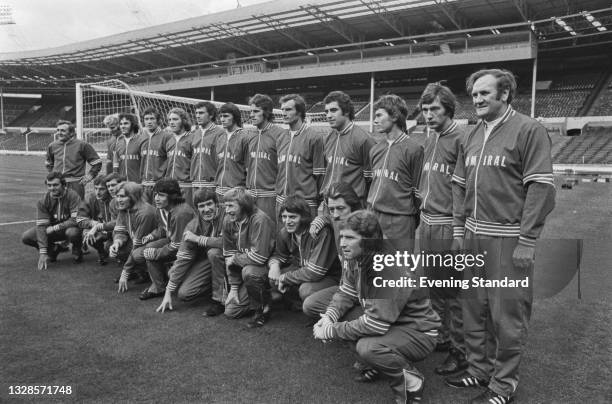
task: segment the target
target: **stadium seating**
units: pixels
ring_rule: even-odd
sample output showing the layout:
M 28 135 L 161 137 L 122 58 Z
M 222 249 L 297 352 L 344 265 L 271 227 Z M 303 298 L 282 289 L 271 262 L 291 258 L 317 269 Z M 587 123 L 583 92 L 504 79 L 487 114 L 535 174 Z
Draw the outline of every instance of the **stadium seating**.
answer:
M 612 81 L 602 92 L 591 108 L 588 114 L 590 116 L 612 116 Z
M 4 117 L 4 126 L 12 126 L 11 123 L 19 116 L 25 112 L 33 106 L 37 101 L 33 99 L 5 99 L 3 105 L 4 109 L 3 113 Z
M 75 116 L 74 108 L 69 105 L 71 103 L 64 100 L 51 100 L 46 102 L 44 101 L 41 103 L 40 101 L 21 114 L 7 126 L 24 127 L 54 127 L 56 123 L 59 119 L 73 120 Z
M 612 163 L 612 130 L 609 128 L 598 128 L 593 130 L 587 129 L 585 134 L 579 136 L 567 137 L 560 142 L 558 147 L 553 149 L 552 157 L 554 163 L 561 164 L 608 164 Z

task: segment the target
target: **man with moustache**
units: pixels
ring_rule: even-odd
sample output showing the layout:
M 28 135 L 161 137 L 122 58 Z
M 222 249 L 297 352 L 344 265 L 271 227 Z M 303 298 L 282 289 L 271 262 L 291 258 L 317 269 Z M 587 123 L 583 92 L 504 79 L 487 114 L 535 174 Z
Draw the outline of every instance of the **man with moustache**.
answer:
M 143 146 L 147 139 L 143 136 L 139 135 L 139 124 L 138 119 L 135 115 L 127 113 L 121 113 L 119 116 L 119 127 L 121 131 L 121 135 L 117 139 L 115 147 L 115 152 L 116 158 L 113 162 L 113 171 L 125 176 L 126 181 L 141 183 L 141 154 Z
M 57 172 L 63 174 L 67 187 L 75 191 L 82 200 L 84 197 L 86 184 L 98 175 L 102 166 L 102 161 L 97 153 L 91 145 L 83 141 L 76 138 L 76 133 L 74 125 L 70 121 L 59 120 L 56 126 L 58 139 L 48 145 L 45 164 L 48 172 Z M 91 166 L 88 173 L 85 172 L 87 163 Z
M 225 133 L 223 127 L 215 124 L 217 117 L 217 110 L 214 104 L 205 100 L 204 102 L 198 102 L 195 106 L 195 114 L 198 127 L 193 134 L 192 141 L 193 155 L 191 161 L 190 175 L 194 196 L 197 190 L 206 189 L 210 189 L 214 192 L 216 187 L 215 180 L 218 165 L 216 147 L 217 139 Z
M 161 115 L 158 110 L 152 107 L 147 107 L 143 113 L 143 117 L 144 127 L 140 134 L 144 139 L 141 152 L 142 160 L 140 165 L 141 171 L 142 184 L 144 188 L 144 197 L 146 202 L 152 204 L 153 202 L 153 187 L 157 181 L 163 178 L 166 169 L 168 153 L 167 144 L 170 139 L 171 135 L 159 126 L 162 124 Z
M 188 204 L 193 205 L 191 176 L 190 172 L 191 166 L 191 160 L 193 156 L 193 137 L 191 121 L 186 111 L 180 108 L 172 108 L 168 113 L 168 127 L 172 135 L 167 144 L 168 156 L 166 170 L 164 178 L 173 179 L 178 181 L 181 191 L 183 197 Z
M 58 172 L 50 172 L 46 178 L 47 192 L 37 204 L 37 213 L 36 226 L 23 233 L 22 242 L 38 249 L 39 257 L 37 268 L 41 270 L 47 270 L 49 262 L 55 262 L 59 253 L 59 248 L 54 242 L 66 240 L 72 244 L 72 252 L 75 264 L 82 262 L 82 231 L 77 227 L 76 219 L 81 199 L 74 190 L 67 188 L 66 182 L 63 175 Z
M 247 188 L 254 199 L 257 207 L 267 214 L 275 223 L 278 219 L 276 215 L 276 197 L 275 188 L 278 169 L 278 164 L 276 144 L 277 140 L 286 130 L 274 124 L 273 101 L 268 95 L 256 94 L 249 101 L 251 122 L 255 127 L 255 131 L 251 131 L 247 134 L 249 151 L 246 165 L 247 171 L 247 176 L 246 180 Z

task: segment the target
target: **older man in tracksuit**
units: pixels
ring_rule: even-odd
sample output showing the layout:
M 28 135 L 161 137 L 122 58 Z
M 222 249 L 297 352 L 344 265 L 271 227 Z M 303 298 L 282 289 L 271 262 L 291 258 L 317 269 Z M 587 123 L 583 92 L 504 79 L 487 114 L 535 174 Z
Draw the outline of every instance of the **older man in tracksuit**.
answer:
M 420 224 L 419 229 L 420 251 L 433 254 L 450 252 L 453 239 L 453 219 L 452 212 L 453 204 L 451 180 L 464 132 L 453 119 L 456 101 L 455 96 L 449 88 L 438 83 L 432 83 L 427 86 L 422 95 L 419 104 L 428 127 L 428 137 L 425 144 L 424 162 L 419 185 L 418 195 L 421 202 Z M 444 363 L 435 368 L 436 373 L 444 375 L 465 369 L 467 365 L 464 352 L 461 305 L 457 297 L 458 290 L 452 288 L 430 287 L 432 307 L 440 315 L 442 322 L 437 350 L 450 350 Z M 433 265 L 425 268 L 428 277 L 439 279 L 462 279 L 462 272 L 456 272 L 453 267 L 446 267 L 439 265 Z
M 458 196 L 454 201 L 456 243 L 475 254 L 483 254 L 485 258 L 484 270 L 472 267 L 465 275 L 486 280 L 521 280 L 528 278 L 528 286 L 504 287 L 475 287 L 468 290 L 463 301 L 463 315 L 466 352 L 469 366 L 466 373 L 446 379 L 447 384 L 456 387 L 487 386 L 485 391 L 473 399 L 472 403 L 494 403 L 502 404 L 512 401 L 519 380 L 518 369 L 526 339 L 528 322 L 530 318 L 533 294 L 532 276 L 536 240 L 542 231 L 546 217 L 553 210 L 555 192 L 552 173 L 551 144 L 545 128 L 535 120 L 517 112 L 510 105 L 516 89 L 516 82 L 512 73 L 505 70 L 491 69 L 475 72 L 467 80 L 468 93 L 472 95 L 477 114 L 482 119 L 467 137 L 461 149 L 453 177 L 453 190 Z M 462 236 L 464 222 L 466 230 L 464 240 Z

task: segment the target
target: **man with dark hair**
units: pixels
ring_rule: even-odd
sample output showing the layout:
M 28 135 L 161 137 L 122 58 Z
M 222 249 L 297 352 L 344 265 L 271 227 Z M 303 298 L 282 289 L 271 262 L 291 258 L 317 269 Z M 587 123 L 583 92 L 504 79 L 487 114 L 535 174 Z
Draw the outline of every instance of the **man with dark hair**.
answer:
M 188 204 L 193 205 L 191 175 L 190 171 L 191 165 L 191 160 L 193 156 L 193 135 L 191 121 L 186 111 L 180 108 L 172 108 L 168 113 L 168 126 L 173 136 L 169 140 L 167 144 L 168 156 L 165 178 L 177 180 L 179 184 L 183 197 Z
M 278 168 L 276 183 L 277 204 L 276 209 L 278 218 L 280 206 L 288 195 L 293 194 L 299 195 L 305 198 L 312 211 L 312 217 L 316 216 L 317 210 L 320 200 L 320 194 L 325 168 L 324 143 L 322 135 L 305 123 L 305 100 L 297 94 L 289 94 L 280 99 L 284 122 L 289 126 L 289 130 L 284 132 L 277 140 Z
M 144 188 L 144 197 L 146 202 L 152 204 L 153 202 L 153 187 L 157 181 L 163 178 L 166 170 L 168 153 L 167 144 L 172 136 L 169 133 L 161 128 L 162 121 L 161 116 L 158 110 L 152 107 L 147 107 L 143 113 L 143 117 L 144 127 L 140 134 L 144 139 L 141 152 L 142 158 L 141 167 L 141 172 L 142 184 Z
M 325 313 L 313 328 L 313 337 L 324 341 L 338 339 L 356 342 L 356 350 L 361 360 L 387 377 L 398 403 L 416 403 L 421 402 L 425 378 L 412 363 L 422 360 L 433 351 L 440 322 L 438 316 L 432 309 L 428 297 L 417 288 L 405 287 L 387 288 L 388 298 L 376 298 L 375 286 L 365 280 L 374 277 L 373 255 L 382 251 L 382 230 L 373 212 L 361 210 L 351 214 L 341 228 L 340 243 L 346 260 L 339 289 L 334 295 Z M 362 306 L 363 314 L 357 319 L 340 321 L 351 308 L 358 305 Z M 409 271 L 405 271 L 405 276 L 414 276 Z
M 157 220 L 157 228 L 142 238 L 142 246 L 133 250 L 131 256 L 136 265 L 146 264 L 152 284 L 140 294 L 139 299 L 144 300 L 163 296 L 165 292 L 165 287 L 167 280 L 167 264 L 175 260 L 178 251 L 185 227 L 196 215 L 192 207 L 184 202 L 178 181 L 169 179 L 160 179 L 153 188 Z M 121 277 L 126 279 L 131 273 L 125 267 Z
M 141 154 L 143 146 L 147 139 L 146 137 L 139 135 L 140 128 L 138 119 L 135 115 L 127 113 L 121 113 L 119 116 L 119 126 L 121 131 L 121 135 L 117 139 L 115 147 L 115 153 L 116 157 L 113 163 L 113 170 L 118 173 L 126 177 L 127 181 L 141 183 Z
M 181 301 L 189 301 L 203 295 L 208 295 L 212 291 L 213 305 L 206 310 L 205 314 L 210 316 L 223 313 L 223 303 L 225 279 L 225 269 L 222 256 L 222 241 L 221 232 L 223 211 L 219 208 L 218 199 L 213 189 L 199 189 L 194 194 L 194 203 L 198 211 L 197 216 L 186 225 L 176 259 L 168 273 L 169 280 L 166 289 L 163 301 L 155 311 L 163 313 L 166 309 L 173 310 L 173 296 L 175 292 Z M 221 258 L 221 270 L 211 271 L 212 262 Z M 218 309 L 213 313 L 213 308 Z
M 55 244 L 56 241 L 66 240 L 72 244 L 72 254 L 75 255 L 74 262 L 78 263 L 82 262 L 82 232 L 77 226 L 76 219 L 81 199 L 76 192 L 66 187 L 66 182 L 63 175 L 57 172 L 50 172 L 46 178 L 47 192 L 37 204 L 37 213 L 36 226 L 23 233 L 22 242 L 39 250 L 38 270 L 46 270 L 49 262 L 56 262 L 59 249 Z
M 289 289 L 296 289 L 302 302 L 315 292 L 338 285 L 341 269 L 336 251 L 332 227 L 328 225 L 320 230 L 316 237 L 312 237 L 308 231 L 312 220 L 310 209 L 304 198 L 292 194 L 286 198 L 281 207 L 281 219 L 284 226 L 278 234 L 274 252 L 268 263 L 268 276 L 274 292 L 284 293 Z
M 407 128 L 406 120 L 408 109 L 405 102 L 399 97 L 395 95 L 384 95 L 374 104 L 375 116 L 374 123 L 379 133 L 385 135 L 385 139 L 372 148 L 370 154 L 373 171 L 373 180 L 367 200 L 368 208 L 375 213 L 383 230 L 385 238 L 399 240 L 405 243 L 405 249 L 411 252 L 413 248 L 418 217 L 418 208 L 420 204 L 416 199 L 416 192 L 418 188 L 423 158 L 423 148 L 411 139 L 406 132 Z
M 63 174 L 64 179 L 68 187 L 76 192 L 81 199 L 84 198 L 85 188 L 85 184 L 97 176 L 101 169 L 102 165 L 102 161 L 97 153 L 91 145 L 76 138 L 76 134 L 74 125 L 68 121 L 61 120 L 57 122 L 57 133 L 58 139 L 49 144 L 47 148 L 46 159 L 46 167 L 49 172 L 57 172 Z M 89 163 L 90 169 L 86 175 L 86 163 Z
M 353 123 L 355 112 L 350 98 L 346 93 L 339 91 L 332 91 L 324 99 L 326 118 L 332 130 L 325 140 L 325 154 L 327 162 L 326 172 L 321 193 L 325 194 L 332 183 L 341 182 L 351 183 L 357 194 L 365 203 L 372 177 L 372 172 L 369 154 L 371 149 L 375 142 L 368 132 Z
M 83 239 L 85 243 L 95 248 L 98 253 L 98 265 L 107 265 L 108 252 L 109 248 L 112 243 L 112 229 L 106 231 L 105 227 L 113 220 L 111 215 L 110 204 L 112 198 L 108 190 L 105 176 L 99 176 L 94 179 L 94 192 L 89 194 L 86 199 L 81 202 L 76 220 L 79 228 L 83 229 L 84 233 Z
M 252 198 L 244 188 L 236 187 L 226 192 L 224 196 L 225 206 L 225 218 L 223 228 L 223 251 L 230 289 L 225 303 L 225 315 L 232 318 L 237 318 L 246 314 L 251 309 L 255 312 L 248 324 L 249 329 L 263 326 L 269 318 L 269 296 L 268 271 L 265 265 L 272 252 L 274 244 L 273 229 L 273 224 L 270 218 L 256 207 Z
M 255 200 L 257 207 L 267 214 L 275 223 L 278 219 L 276 215 L 276 195 L 275 188 L 278 169 L 278 164 L 276 144 L 278 138 L 284 133 L 284 129 L 274 124 L 273 101 L 268 95 L 256 94 L 249 101 L 251 123 L 256 126 L 256 131 L 249 132 L 247 136 L 249 152 L 246 165 L 247 171 L 247 176 L 246 180 L 247 188 Z
M 192 140 L 193 154 L 191 161 L 190 177 L 192 181 L 192 186 L 194 195 L 197 190 L 204 189 L 210 189 L 214 192 L 216 187 L 215 182 L 215 178 L 218 166 L 216 146 L 217 139 L 225 133 L 223 127 L 215 124 L 217 116 L 217 110 L 214 104 L 208 101 L 200 102 L 195 105 L 195 112 L 198 128 L 194 131 Z
M 464 334 L 468 366 L 467 372 L 446 379 L 447 384 L 456 387 L 487 386 L 486 390 L 470 402 L 503 404 L 512 401 L 519 381 L 518 370 L 527 336 L 528 323 L 531 313 L 533 290 L 533 267 L 536 241 L 542 231 L 547 216 L 554 207 L 555 190 L 553 180 L 551 154 L 551 143 L 545 128 L 535 120 L 515 111 L 511 105 L 516 88 L 516 82 L 512 73 L 506 70 L 488 69 L 475 72 L 467 79 L 466 86 L 481 121 L 470 132 L 462 145 L 453 175 L 454 211 L 455 246 L 464 248 L 472 253 L 485 255 L 484 268 L 467 268 L 466 278 L 476 276 L 486 281 L 529 279 L 528 286 L 510 288 L 481 286 L 464 291 L 463 308 Z
M 432 83 L 427 85 L 418 103 L 428 128 L 428 135 L 425 145 L 423 168 L 421 174 L 418 195 L 421 202 L 421 217 L 419 229 L 420 250 L 426 253 L 447 253 L 451 251 L 453 229 L 452 228 L 453 218 L 452 214 L 453 202 L 451 181 L 464 133 L 453 119 L 455 108 L 455 96 L 449 88 L 438 83 Z M 449 350 L 449 354 L 443 364 L 436 367 L 435 372 L 444 376 L 467 368 L 464 350 L 461 304 L 457 296 L 459 290 L 448 287 L 430 287 L 432 306 L 443 321 L 436 350 Z M 454 271 L 453 267 L 432 266 L 424 268 L 428 277 L 436 279 L 462 279 L 462 273 Z
M 107 175 L 113 172 L 113 162 L 116 158 L 116 144 L 117 138 L 121 135 L 121 131 L 119 127 L 119 114 L 115 113 L 106 116 L 103 120 L 103 123 L 109 131 L 111 136 L 107 141 L 107 154 L 106 161 L 105 174 Z
M 118 292 L 125 292 L 128 288 L 127 283 L 130 273 L 134 272 L 136 264 L 133 258 L 133 252 L 144 244 L 143 239 L 146 235 L 153 231 L 157 225 L 155 208 L 144 201 L 142 197 L 143 191 L 142 185 L 132 182 L 122 182 L 116 186 L 116 202 L 118 213 L 113 234 L 113 243 L 109 249 L 109 257 L 118 259 L 124 263 L 122 273 L 118 281 L 119 285 Z
M 215 178 L 216 182 L 216 193 L 221 199 L 227 191 L 234 187 L 240 186 L 244 187 L 246 180 L 246 161 L 248 157 L 248 140 L 245 132 L 242 128 L 242 120 L 240 111 L 236 105 L 232 103 L 226 103 L 221 106 L 219 111 L 220 115 L 220 120 L 225 132 L 217 137 L 215 147 L 218 160 L 217 169 Z

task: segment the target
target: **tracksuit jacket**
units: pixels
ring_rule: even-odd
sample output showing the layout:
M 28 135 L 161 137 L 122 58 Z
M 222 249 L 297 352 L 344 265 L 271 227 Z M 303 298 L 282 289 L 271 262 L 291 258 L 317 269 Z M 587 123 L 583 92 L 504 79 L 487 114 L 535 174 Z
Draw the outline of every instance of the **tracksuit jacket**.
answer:
M 461 144 L 465 135 L 464 131 L 453 121 L 449 127 L 441 133 L 431 133 L 425 144 L 423 168 L 421 173 L 419 187 L 417 195 L 421 201 L 421 220 L 428 225 L 453 225 L 453 203 L 451 181 Z
M 389 288 L 389 295 L 383 299 L 373 299 L 369 289 L 375 289 L 370 278 L 372 274 L 372 257 L 365 256 L 355 260 L 344 260 L 344 269 L 342 273 L 342 279 L 338 290 L 334 295 L 325 314 L 333 321 L 330 337 L 348 340 L 356 340 L 365 336 L 383 335 L 387 333 L 391 326 L 405 326 L 432 336 L 437 336 L 441 320 L 431 307 L 430 302 L 423 290 L 408 287 L 394 288 Z M 360 304 L 364 313 L 357 320 L 338 322 L 355 304 Z
M 120 135 L 117 139 L 115 146 L 115 157 L 113 161 L 113 170 L 118 173 L 126 177 L 127 181 L 138 183 L 141 183 L 141 150 L 143 149 L 143 145 L 148 139 L 140 134 L 132 134 L 129 140 L 123 135 Z
M 59 141 L 55 141 L 49 144 L 47 148 L 46 159 L 46 167 L 49 172 L 58 172 L 64 174 L 67 182 L 71 182 L 79 180 L 85 175 L 86 162 L 90 164 L 91 168 L 86 177 L 90 180 L 96 177 L 100 171 L 102 166 L 102 161 L 97 153 L 91 145 L 73 137 L 65 143 Z
M 494 128 L 485 143 L 484 139 L 485 127 L 482 121 L 470 132 L 462 146 L 452 179 L 459 186 L 465 189 L 464 209 L 454 209 L 454 232 L 456 237 L 463 237 L 464 226 L 475 234 L 502 237 L 519 237 L 519 243 L 532 247 L 542 230 L 546 216 L 554 207 L 554 187 L 551 156 L 551 142 L 544 127 L 536 121 L 513 110 L 510 105 L 500 121 Z M 535 206 L 524 206 L 528 187 L 533 182 L 545 184 L 553 187 L 546 197 L 538 200 Z
M 234 264 L 240 267 L 251 265 L 261 266 L 265 265 L 273 250 L 274 246 L 274 225 L 271 219 L 259 209 L 255 208 L 254 213 L 240 222 L 234 222 L 226 218 L 223 224 L 223 256 L 235 255 L 234 260 Z M 241 272 L 231 271 L 228 272 L 228 279 L 230 286 L 239 286 L 242 282 Z
M 132 250 L 142 246 L 142 240 L 145 236 L 154 231 L 157 225 L 156 214 L 156 208 L 145 202 L 140 202 L 127 211 L 121 210 L 119 211 L 114 229 L 114 236 L 113 240 L 120 242 L 121 247 L 125 245 L 131 238 L 132 241 Z
M 190 176 L 193 188 L 208 188 L 215 189 L 215 179 L 218 163 L 216 151 L 216 144 L 217 138 L 225 133 L 225 129 L 212 123 L 207 129 L 199 128 L 194 132 L 192 140 L 193 156 L 191 162 Z
M 330 226 L 326 226 L 313 238 L 307 229 L 302 234 L 299 241 L 295 234 L 291 234 L 284 228 L 280 231 L 276 241 L 275 250 L 269 262 L 277 262 L 280 264 L 290 264 L 297 269 L 285 273 L 281 275 L 280 280 L 284 283 L 291 285 L 299 285 L 305 282 L 316 282 L 327 276 L 338 280 L 340 277 L 341 269 L 340 264 L 335 246 L 334 235 Z
M 275 187 L 278 170 L 277 145 L 277 140 L 285 131 L 284 129 L 268 122 L 262 130 L 256 128 L 247 135 L 249 152 L 246 165 L 247 171 L 246 185 L 253 197 L 276 197 Z
M 193 156 L 193 132 L 186 132 L 180 136 L 177 143 L 176 135 L 171 135 L 167 145 L 168 157 L 165 178 L 174 179 L 178 181 L 181 188 L 191 187 L 190 169 L 191 165 L 191 160 Z
M 216 174 L 216 191 L 218 195 L 222 196 L 230 189 L 234 187 L 246 185 L 246 161 L 248 154 L 248 141 L 246 132 L 243 128 L 239 128 L 230 135 L 226 131 L 218 136 L 215 145 L 218 162 Z
M 142 160 L 140 165 L 142 182 L 143 186 L 153 187 L 156 181 L 163 178 L 167 167 L 168 149 L 167 143 L 172 135 L 158 127 L 152 135 L 147 130 L 143 130 L 140 135 L 144 139 L 141 151 Z
M 178 204 L 168 211 L 164 209 L 156 209 L 156 218 L 158 226 L 155 230 L 151 232 L 155 240 L 166 238 L 169 242 L 162 247 L 156 249 L 152 260 L 164 260 L 173 259 L 179 248 L 186 225 L 197 215 L 191 206 L 184 202 Z
M 53 198 L 48 191 L 42 199 L 38 202 L 37 207 L 36 232 L 39 250 L 39 254 L 48 254 L 48 236 L 45 229 L 49 226 L 57 226 L 57 230 L 64 230 L 70 227 L 77 227 L 76 220 L 81 200 L 78 194 L 71 189 L 66 188 L 63 194 L 58 198 Z
M 98 199 L 94 193 L 91 193 L 85 197 L 87 199 L 81 202 L 76 219 L 79 228 L 84 229 L 89 229 L 93 227 L 94 222 L 97 222 L 105 224 L 109 223 L 112 219 L 110 207 L 111 197 L 107 194 L 106 199 Z
M 357 195 L 364 201 L 365 201 L 372 178 L 372 170 L 370 160 L 370 150 L 376 142 L 367 132 L 352 122 L 345 129 L 340 132 L 334 129 L 331 132 L 325 139 L 325 155 L 327 164 L 326 173 L 323 182 L 323 186 L 321 190 L 322 196 L 326 193 L 332 184 L 340 181 L 351 184 Z
M 276 184 L 277 204 L 283 203 L 287 195 L 297 194 L 305 198 L 311 207 L 318 207 L 320 194 L 325 168 L 324 142 L 322 135 L 304 123 L 293 137 L 288 129 L 277 139 L 278 169 Z
M 419 205 L 415 203 L 416 189 L 418 189 L 423 159 L 423 148 L 403 133 L 390 144 L 385 139 L 373 146 L 370 152 L 370 156 L 373 172 L 373 178 L 367 201 L 368 208 L 387 214 L 398 215 L 417 215 Z
M 210 248 L 222 249 L 222 232 L 223 214 L 221 210 L 213 221 L 205 221 L 199 214 L 186 225 L 184 231 L 188 230 L 199 236 L 197 244 L 182 240 L 176 256 L 176 260 L 168 273 L 169 280 L 167 287 L 170 291 L 175 291 L 182 283 L 193 261 L 197 259 L 206 259 L 206 251 Z

